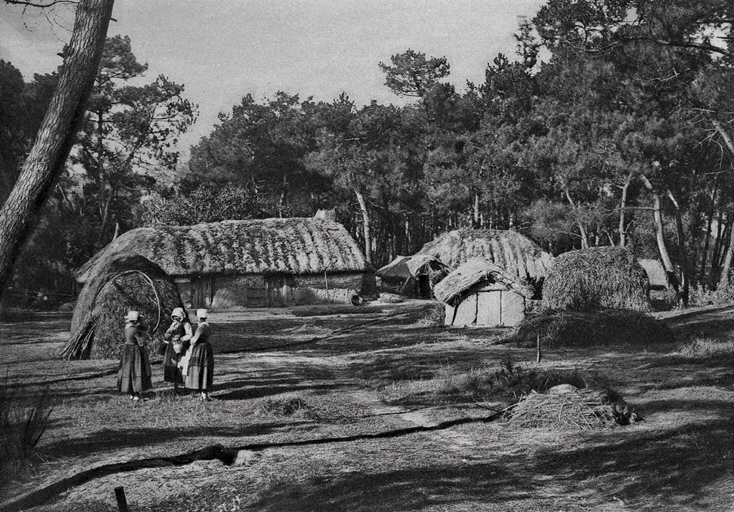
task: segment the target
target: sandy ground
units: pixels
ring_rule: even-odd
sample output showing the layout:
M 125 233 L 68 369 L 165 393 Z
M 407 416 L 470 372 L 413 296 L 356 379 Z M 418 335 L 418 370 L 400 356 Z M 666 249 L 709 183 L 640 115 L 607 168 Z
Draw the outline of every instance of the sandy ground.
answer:
M 68 335 L 68 319 L 47 319 L 0 325 L 0 358 L 8 385 L 26 384 L 25 393 L 32 394 L 48 382 L 57 404 L 48 431 L 37 448 L 43 461 L 3 489 L 6 507 L 15 498 L 91 469 L 158 458 L 156 467 L 120 470 L 76 485 L 66 485 L 33 511 L 116 510 L 114 488 L 123 485 L 131 511 L 291 510 L 318 511 L 640 510 L 734 510 L 734 357 L 684 359 L 675 355 L 680 343 L 694 336 L 730 339 L 734 326 L 730 308 L 662 315 L 677 337 L 666 342 L 631 346 L 623 340 L 611 346 L 547 350 L 541 367 L 578 369 L 602 375 L 645 417 L 643 422 L 606 431 L 572 432 L 515 428 L 502 421 L 484 421 L 505 403 L 438 403 L 389 399 L 396 394 L 510 358 L 520 364 L 534 365 L 535 351 L 495 344 L 502 332 L 489 329 L 449 329 L 427 326 L 416 312 L 421 306 L 413 303 L 369 309 L 367 314 L 299 317 L 286 310 L 254 310 L 213 313 L 216 370 L 214 402 L 202 403 L 187 397 L 173 398 L 158 365 L 154 367 L 156 391 L 146 403 L 134 404 L 114 393 L 116 361 L 59 361 L 56 355 Z M 230 450 L 233 460 L 203 460 L 178 464 L 170 459 L 217 443 Z M 273 408 L 284 403 L 294 407 L 285 411 Z

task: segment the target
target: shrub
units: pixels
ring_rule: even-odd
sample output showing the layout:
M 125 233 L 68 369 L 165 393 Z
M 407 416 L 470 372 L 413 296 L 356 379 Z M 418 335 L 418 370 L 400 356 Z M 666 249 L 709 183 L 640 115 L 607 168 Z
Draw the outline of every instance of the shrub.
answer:
M 0 385 L 0 474 L 7 474 L 21 468 L 29 462 L 34 449 L 46 430 L 53 407 L 48 388 L 44 388 L 41 393 L 25 400 L 21 399 L 19 389 L 12 389 L 6 385 Z

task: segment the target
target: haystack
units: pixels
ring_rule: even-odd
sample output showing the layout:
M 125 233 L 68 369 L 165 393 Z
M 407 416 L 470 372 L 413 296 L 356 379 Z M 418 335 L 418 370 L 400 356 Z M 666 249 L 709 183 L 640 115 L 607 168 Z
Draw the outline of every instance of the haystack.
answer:
M 535 283 L 541 283 L 553 263 L 553 256 L 525 236 L 515 231 L 464 228 L 446 233 L 423 246 L 417 255 L 429 255 L 437 258 L 446 265 L 454 269 L 474 257 L 480 257 L 497 265 L 520 280 Z
M 513 407 L 509 410 L 507 416 L 510 423 L 516 426 L 527 428 L 552 428 L 560 430 L 591 430 L 629 424 L 641 418 L 629 407 L 619 394 L 611 390 L 577 389 L 572 386 L 565 385 L 552 388 L 546 393 L 532 392 L 524 397 Z
M 72 319 L 71 336 L 62 352 L 64 359 L 97 359 L 118 358 L 123 341 L 124 316 L 130 309 L 140 312 L 151 336 L 153 348 L 160 342 L 162 335 L 168 327 L 168 320 L 173 309 L 183 305 L 176 286 L 160 267 L 140 255 L 115 257 L 109 260 L 90 277 L 79 295 Z
M 630 251 L 623 248 L 606 246 L 572 251 L 559 255 L 545 280 L 543 291 L 543 309 L 591 311 L 609 308 L 642 311 L 650 311 L 649 288 L 649 280 L 644 270 Z

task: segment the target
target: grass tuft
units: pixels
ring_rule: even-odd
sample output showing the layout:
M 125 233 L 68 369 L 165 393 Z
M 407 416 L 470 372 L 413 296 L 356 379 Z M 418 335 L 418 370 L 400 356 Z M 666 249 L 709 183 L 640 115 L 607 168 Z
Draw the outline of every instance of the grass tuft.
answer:
M 676 354 L 686 358 L 708 358 L 716 356 L 729 355 L 734 354 L 734 341 L 730 340 L 724 341 L 718 340 L 711 338 L 695 338 L 680 347 Z
M 3 475 L 3 480 L 8 480 L 10 476 L 25 468 L 30 464 L 34 449 L 48 427 L 49 419 L 54 407 L 48 388 L 44 388 L 40 394 L 23 399 L 20 395 L 21 389 L 0 385 L 0 475 Z

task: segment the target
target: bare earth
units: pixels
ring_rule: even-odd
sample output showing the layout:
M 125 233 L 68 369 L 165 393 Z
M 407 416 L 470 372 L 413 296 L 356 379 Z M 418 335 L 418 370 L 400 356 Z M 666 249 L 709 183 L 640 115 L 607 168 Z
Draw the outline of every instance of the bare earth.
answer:
M 38 446 L 40 459 L 30 471 L 3 483 L 0 510 L 12 510 L 20 498 L 48 488 L 49 492 L 33 497 L 36 511 L 116 511 L 114 487 L 124 486 L 130 511 L 454 511 L 699 510 L 734 511 L 734 356 L 688 359 L 675 354 L 682 343 L 694 337 L 734 340 L 734 315 L 730 308 L 661 315 L 676 335 L 669 342 L 632 346 L 624 341 L 603 347 L 546 350 L 541 366 L 587 370 L 604 377 L 645 418 L 642 422 L 605 431 L 573 432 L 515 428 L 493 416 L 505 403 L 420 402 L 420 391 L 474 368 L 497 365 L 508 358 L 534 367 L 535 350 L 495 344 L 502 330 L 433 328 L 420 320 L 422 303 L 365 307 L 365 314 L 297 317 L 288 310 L 251 310 L 214 313 L 211 319 L 216 357 L 214 402 L 203 403 L 190 397 L 173 398 L 159 364 L 154 366 L 155 391 L 145 403 L 134 404 L 115 393 L 116 360 L 63 362 L 56 356 L 68 336 L 69 317 L 0 324 L 0 362 L 8 385 L 26 384 L 25 393 L 38 393 L 47 382 L 56 401 L 49 428 Z M 203 456 L 190 454 L 217 445 Z

